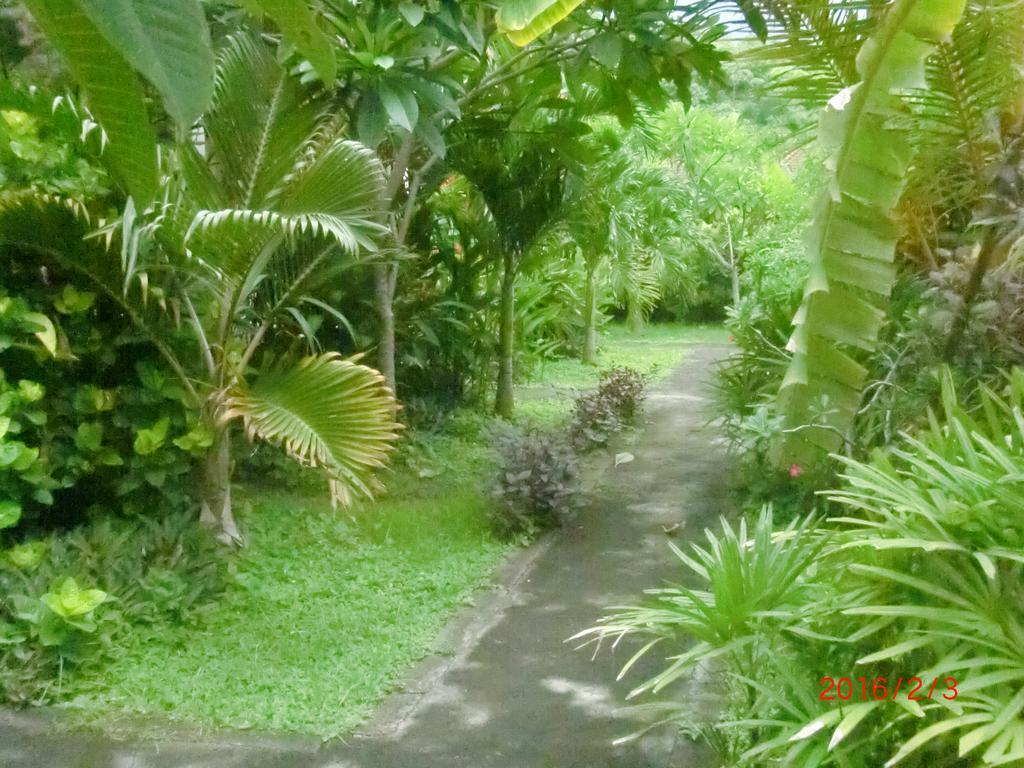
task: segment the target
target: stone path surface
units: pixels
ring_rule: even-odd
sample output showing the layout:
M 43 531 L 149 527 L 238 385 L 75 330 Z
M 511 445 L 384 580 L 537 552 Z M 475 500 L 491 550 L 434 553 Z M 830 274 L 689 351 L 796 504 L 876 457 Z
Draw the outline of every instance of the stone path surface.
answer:
M 619 669 L 631 654 L 629 642 L 614 651 L 578 651 L 564 641 L 579 630 L 593 625 L 608 606 L 635 603 L 642 590 L 675 578 L 679 570 L 668 547 L 664 527 L 681 525 L 673 538 L 679 543 L 697 535 L 728 507 L 728 465 L 721 442 L 709 425 L 704 388 L 713 361 L 727 354 L 724 346 L 691 346 L 684 363 L 648 397 L 645 429 L 628 448 L 636 460 L 604 471 L 576 524 L 519 555 L 504 569 L 498 588 L 479 595 L 476 606 L 455 621 L 442 639 L 443 653 L 436 654 L 414 669 L 402 691 L 391 696 L 361 733 L 343 744 L 241 737 L 200 743 L 129 744 L 73 735 L 45 736 L 29 727 L 0 723 L 0 765 L 10 768 L 453 768 L 709 768 L 714 763 L 694 745 L 668 732 L 654 733 L 637 742 L 616 746 L 612 741 L 637 729 L 620 705 L 630 687 L 658 666 L 656 657 L 636 666 L 625 682 L 614 682 Z

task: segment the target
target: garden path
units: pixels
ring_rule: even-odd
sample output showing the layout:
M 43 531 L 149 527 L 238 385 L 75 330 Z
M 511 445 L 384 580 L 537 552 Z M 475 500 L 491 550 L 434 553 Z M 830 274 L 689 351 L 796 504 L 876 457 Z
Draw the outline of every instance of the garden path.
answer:
M 447 630 L 436 653 L 412 672 L 401 692 L 393 694 L 361 733 L 344 744 L 244 738 L 195 743 L 119 744 L 92 737 L 31 735 L 30 729 L 0 726 L 0 764 L 14 768 L 420 768 L 702 768 L 712 763 L 692 744 L 663 731 L 619 747 L 612 742 L 636 727 L 617 705 L 656 659 L 638 665 L 623 683 L 612 682 L 635 646 L 625 642 L 616 651 L 603 647 L 596 657 L 565 642 L 576 631 L 593 625 L 608 606 L 634 602 L 643 589 L 671 580 L 676 573 L 665 528 L 679 541 L 691 538 L 728 507 L 728 471 L 724 448 L 708 418 L 704 388 L 712 362 L 727 353 L 723 346 L 691 346 L 682 365 L 651 393 L 646 408 L 647 426 L 627 448 L 635 460 L 605 470 L 597 479 L 588 504 L 574 525 L 520 554 L 505 568 L 497 588 L 484 593 Z

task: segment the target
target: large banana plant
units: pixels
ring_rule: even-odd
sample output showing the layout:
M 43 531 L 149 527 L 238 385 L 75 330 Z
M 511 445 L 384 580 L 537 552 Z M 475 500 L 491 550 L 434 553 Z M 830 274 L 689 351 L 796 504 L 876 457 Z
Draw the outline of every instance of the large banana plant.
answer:
M 504 0 L 499 4 L 497 23 L 500 30 L 504 32 L 513 43 L 520 46 L 525 46 L 567 17 L 584 0 Z
M 898 230 L 891 215 L 903 191 L 913 148 L 906 133 L 893 126 L 893 118 L 907 111 L 903 93 L 925 87 L 925 61 L 937 43 L 948 39 L 963 13 L 965 0 L 897 0 L 860 51 L 856 65 L 860 81 L 832 98 L 823 116 L 819 137 L 832 152 L 827 165 L 832 178 L 807 237 L 811 270 L 788 347 L 793 356 L 777 399 L 785 424 L 785 437 L 778 447 L 776 459 L 785 465 L 806 463 L 843 446 L 854 419 L 867 373 L 858 358 L 874 349 L 895 275 L 894 262 Z
M 372 471 L 383 464 L 397 435 L 394 398 L 378 372 L 332 353 L 302 356 L 294 347 L 316 350 L 313 328 L 303 309 L 336 312 L 318 298 L 318 290 L 370 251 L 383 233 L 383 170 L 369 149 L 341 139 L 331 106 L 290 76 L 265 45 L 244 35 L 229 38 L 219 58 L 212 106 L 189 141 L 180 143 L 168 157 L 162 201 L 141 212 L 130 205 L 108 234 L 122 243 L 120 259 L 93 240 L 82 241 L 83 228 L 64 207 L 56 211 L 37 202 L 6 210 L 1 243 L 33 248 L 84 275 L 121 306 L 137 327 L 156 344 L 202 417 L 192 442 L 206 448 L 202 485 L 202 519 L 216 527 L 222 540 L 241 542 L 231 505 L 231 428 L 239 418 L 250 435 L 282 446 L 293 458 L 326 471 L 335 501 L 373 492 Z M 275 339 L 275 353 L 260 353 L 265 340 Z M 174 326 L 189 328 L 184 342 Z

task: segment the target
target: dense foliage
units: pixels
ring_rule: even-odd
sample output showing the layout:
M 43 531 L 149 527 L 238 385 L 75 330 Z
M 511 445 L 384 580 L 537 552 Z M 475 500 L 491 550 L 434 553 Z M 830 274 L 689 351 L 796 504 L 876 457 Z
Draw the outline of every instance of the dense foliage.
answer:
M 641 652 L 665 657 L 661 673 L 637 685 L 635 695 L 658 698 L 651 711 L 710 741 L 729 765 L 1012 765 L 1024 760 L 1019 637 L 1021 621 L 1018 475 L 1022 397 L 1019 348 L 1021 75 L 1019 7 L 905 2 L 868 16 L 840 3 L 827 18 L 806 7 L 787 15 L 766 7 L 766 31 L 775 41 L 751 54 L 779 66 L 780 94 L 826 108 L 820 131 L 830 178 L 818 217 L 808 231 L 809 268 L 780 253 L 768 258 L 785 280 L 762 282 L 730 312 L 729 325 L 739 349 L 718 369 L 716 404 L 738 460 L 737 490 L 744 517 L 677 551 L 683 571 L 677 586 L 650 590 L 647 603 L 618 611 L 581 638 L 641 635 L 649 640 Z M 682 679 L 687 695 L 663 701 Z M 705 695 L 713 704 L 693 706 Z
M 680 678 L 719 697 L 711 713 L 664 701 L 674 722 L 703 732 L 730 765 L 1010 764 L 1024 760 L 1020 508 L 1024 406 L 1024 89 L 1022 5 L 981 0 L 675 3 L 666 0 L 406 2 L 133 0 L 0 1 L 0 684 L 4 700 L 21 705 L 63 699 L 66 680 L 106 668 L 116 647 L 186 636 L 224 601 L 253 606 L 261 593 L 235 566 L 247 525 L 265 534 L 242 485 L 316 486 L 368 526 L 393 458 L 399 485 L 446 473 L 432 446 L 465 439 L 478 461 L 464 509 L 482 569 L 501 549 L 483 528 L 513 537 L 558 526 L 579 502 L 578 454 L 604 446 L 642 414 L 646 377 L 616 365 L 543 430 L 516 413 L 516 384 L 574 357 L 596 378 L 605 326 L 620 320 L 633 335 L 657 321 L 725 321 L 736 348 L 715 374 L 717 422 L 735 452 L 736 499 L 743 517 L 679 553 L 686 583 L 653 591 L 648 605 L 621 611 L 590 635 L 648 634 L 669 662 L 636 692 L 664 696 Z M 957 677 L 957 702 L 868 699 L 844 706 L 819 697 L 819 680 L 866 668 L 877 679 Z M 344 512 L 281 541 L 344 540 Z M 441 602 L 449 608 L 463 591 L 446 584 Z M 290 469 L 272 447 L 316 474 Z M 467 565 L 463 587 L 483 572 Z

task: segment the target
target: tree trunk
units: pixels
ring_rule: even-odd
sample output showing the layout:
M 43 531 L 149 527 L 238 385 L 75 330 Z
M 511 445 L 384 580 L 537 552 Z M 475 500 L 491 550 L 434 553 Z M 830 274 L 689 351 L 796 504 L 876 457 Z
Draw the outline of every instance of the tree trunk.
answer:
M 231 452 L 230 427 L 226 426 L 214 427 L 215 438 L 203 464 L 202 487 L 201 522 L 213 528 L 217 539 L 226 545 L 244 545 L 244 540 L 233 517 L 231 490 L 231 483 L 233 471 Z
M 582 360 L 585 364 L 597 365 L 596 294 L 595 275 L 596 269 L 588 264 L 586 268 L 585 302 L 584 315 L 584 343 L 582 355 Z
M 508 250 L 503 256 L 503 268 L 501 282 L 499 348 L 499 367 L 495 405 L 495 414 L 508 420 L 512 417 L 514 406 L 514 328 L 515 310 L 514 306 L 515 256 Z
M 395 354 L 395 330 L 393 306 L 394 293 L 392 271 L 398 269 L 391 264 L 375 264 L 374 269 L 374 299 L 378 322 L 378 342 L 377 365 L 391 391 L 396 393 Z
M 725 219 L 727 229 L 729 256 L 729 264 L 731 280 L 733 304 L 734 308 L 738 308 L 741 300 L 739 267 L 735 252 L 731 225 L 727 215 Z
M 980 293 L 985 275 L 996 260 L 996 234 L 990 227 L 975 250 L 975 261 L 962 297 L 962 305 L 959 312 L 954 317 L 944 347 L 944 360 L 952 363 L 956 356 L 964 334 L 968 327 L 972 310 Z
M 645 324 L 645 320 L 643 312 L 634 296 L 627 296 L 627 328 L 630 333 L 637 334 L 643 331 Z

